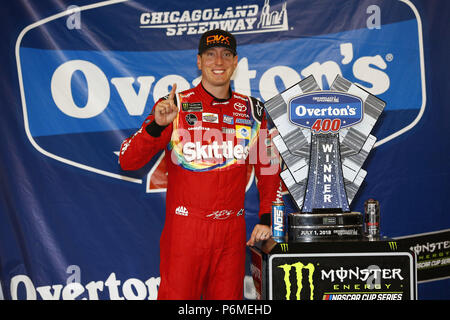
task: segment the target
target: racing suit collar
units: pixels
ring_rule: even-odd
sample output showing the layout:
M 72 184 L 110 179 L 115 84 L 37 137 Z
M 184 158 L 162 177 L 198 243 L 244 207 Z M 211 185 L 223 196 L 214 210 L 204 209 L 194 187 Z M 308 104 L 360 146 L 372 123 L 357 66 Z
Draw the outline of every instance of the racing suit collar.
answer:
M 214 101 L 219 102 L 224 102 L 229 100 L 232 98 L 233 94 L 230 85 L 228 90 L 229 92 L 229 98 L 225 99 L 216 98 L 215 96 L 206 90 L 201 82 L 199 82 L 201 83 L 197 86 L 203 97 L 209 100 L 210 100 L 210 102 Z

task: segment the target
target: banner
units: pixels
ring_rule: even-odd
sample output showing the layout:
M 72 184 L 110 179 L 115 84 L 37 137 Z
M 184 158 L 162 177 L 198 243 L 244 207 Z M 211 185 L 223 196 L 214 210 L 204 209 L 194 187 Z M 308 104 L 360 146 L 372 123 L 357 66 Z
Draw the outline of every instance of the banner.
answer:
M 312 74 L 322 89 L 327 91 L 336 75 L 340 75 L 386 102 L 386 107 L 372 132 L 378 139 L 365 165 L 368 173 L 351 206 L 351 210 L 363 213 L 365 200 L 372 198 L 380 202 L 382 236 L 396 238 L 448 230 L 450 221 L 446 206 L 450 191 L 449 165 L 450 142 L 449 110 L 446 106 L 450 94 L 448 70 L 449 32 L 447 13 L 450 7 L 446 0 L 289 0 L 199 1 L 195 2 L 130 0 L 88 1 L 42 1 L 20 0 L 3 5 L 0 27 L 6 41 L 2 41 L 0 87 L 2 102 L 0 129 L 3 151 L 0 156 L 0 299 L 120 299 L 156 299 L 159 285 L 159 240 L 165 217 L 166 168 L 162 152 L 138 172 L 122 171 L 117 162 L 120 143 L 138 129 L 158 99 L 167 94 L 174 82 L 180 92 L 200 83 L 201 74 L 196 65 L 197 46 L 201 33 L 219 27 L 235 34 L 238 44 L 238 66 L 231 83 L 233 90 L 265 101 Z M 430 275 L 418 288 L 418 299 L 450 299 L 448 267 L 436 277 Z M 249 170 L 245 205 L 248 238 L 258 218 L 258 195 L 253 175 Z M 244 295 L 248 299 L 256 298 L 252 280 L 247 276 Z M 286 195 L 289 213 L 298 210 Z M 449 239 L 446 231 L 438 241 L 448 245 Z M 448 257 L 448 248 L 442 244 L 441 254 Z
M 269 299 L 280 300 L 370 300 L 416 300 L 414 280 L 415 275 L 414 264 L 414 259 L 411 254 L 403 253 L 355 253 L 274 255 L 269 258 Z

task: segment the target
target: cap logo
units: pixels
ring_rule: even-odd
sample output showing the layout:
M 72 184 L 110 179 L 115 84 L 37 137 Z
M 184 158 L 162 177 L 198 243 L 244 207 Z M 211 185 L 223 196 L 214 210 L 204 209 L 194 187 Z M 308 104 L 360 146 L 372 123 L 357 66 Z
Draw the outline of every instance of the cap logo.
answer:
M 229 41 L 229 37 L 228 36 L 226 37 L 222 35 L 211 35 L 206 38 L 206 44 L 207 46 L 214 43 L 226 43 L 227 45 L 231 45 Z

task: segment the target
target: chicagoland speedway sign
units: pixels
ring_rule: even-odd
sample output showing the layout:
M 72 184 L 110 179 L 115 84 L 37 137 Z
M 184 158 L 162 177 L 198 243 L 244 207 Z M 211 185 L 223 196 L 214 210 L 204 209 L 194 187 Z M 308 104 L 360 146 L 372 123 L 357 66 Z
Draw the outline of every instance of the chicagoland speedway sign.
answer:
M 155 12 L 145 12 L 140 15 L 140 28 L 159 28 L 166 29 L 166 36 L 180 36 L 196 34 L 202 34 L 208 30 L 219 29 L 227 30 L 235 35 L 249 33 L 266 32 L 287 31 L 289 27 L 288 24 L 287 1 L 283 1 L 281 11 L 271 10 L 269 0 L 265 0 L 262 8 L 257 4 L 230 6 L 225 9 L 219 8 L 196 9 L 192 10 Z

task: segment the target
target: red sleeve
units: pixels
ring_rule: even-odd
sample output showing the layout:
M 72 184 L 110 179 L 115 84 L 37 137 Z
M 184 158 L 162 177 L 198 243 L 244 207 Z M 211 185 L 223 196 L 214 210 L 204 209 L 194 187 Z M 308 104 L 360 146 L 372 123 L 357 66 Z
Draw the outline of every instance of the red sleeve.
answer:
M 270 223 L 270 215 L 268 218 L 266 214 L 270 214 L 271 211 L 272 202 L 282 200 L 280 170 L 280 164 L 279 155 L 270 137 L 270 134 L 267 128 L 267 121 L 265 115 L 263 115 L 259 132 L 258 143 L 258 153 L 257 162 L 255 165 L 255 174 L 257 187 L 259 192 L 260 204 L 259 216 L 263 224 L 267 224 Z
M 138 170 L 148 163 L 156 153 L 165 148 L 170 141 L 172 130 L 172 124 L 166 127 L 158 126 L 154 120 L 154 115 L 150 114 L 146 119 L 139 130 L 132 136 L 124 140 L 121 145 L 119 157 L 119 164 L 123 170 Z

